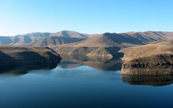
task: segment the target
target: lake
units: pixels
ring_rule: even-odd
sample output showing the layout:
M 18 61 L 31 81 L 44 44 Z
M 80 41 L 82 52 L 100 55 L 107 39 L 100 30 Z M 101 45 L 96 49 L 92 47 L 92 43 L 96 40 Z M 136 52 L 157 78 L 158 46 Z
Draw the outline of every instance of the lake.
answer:
M 29 66 L 17 68 L 11 68 L 0 70 L 0 108 L 116 108 L 125 108 L 129 107 L 134 108 L 173 108 L 173 76 L 137 76 L 121 75 L 121 59 L 106 60 L 108 59 L 98 59 L 74 58 L 70 58 L 66 57 L 57 66 Z

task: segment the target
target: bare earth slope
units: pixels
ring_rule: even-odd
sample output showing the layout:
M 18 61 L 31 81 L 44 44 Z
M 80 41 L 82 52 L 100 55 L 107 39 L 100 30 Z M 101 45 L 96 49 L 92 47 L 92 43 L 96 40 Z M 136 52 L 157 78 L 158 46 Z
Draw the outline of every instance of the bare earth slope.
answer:
M 47 47 L 25 47 L 13 46 L 1 45 L 0 48 L 0 66 L 9 66 L 7 65 L 11 66 L 16 65 L 14 66 L 19 65 L 27 65 L 40 64 L 38 65 L 42 64 L 45 64 L 58 63 L 60 60 L 61 59 L 58 53 L 57 53 L 51 49 Z
M 123 62 L 122 69 L 122 74 L 126 74 L 141 75 L 160 75 L 173 74 L 173 41 L 171 40 L 167 41 L 165 41 L 153 44 L 144 45 L 142 46 L 138 46 L 127 48 L 121 50 L 119 51 L 124 53 L 124 57 L 122 58 L 124 63 Z
M 119 53 L 117 53 L 117 51 L 123 48 L 129 47 L 137 45 L 144 45 L 153 42 L 162 41 L 167 39 L 173 37 L 173 32 L 153 32 L 150 31 L 146 32 L 142 32 L 124 33 L 117 34 L 115 33 L 106 33 L 94 36 L 93 37 L 83 41 L 75 43 L 61 45 L 52 47 L 53 49 L 61 54 L 70 54 L 68 55 L 75 54 L 85 54 L 88 56 L 112 56 L 110 57 L 117 56 L 123 56 Z
M 67 37 L 61 37 L 53 36 L 51 37 L 45 38 L 41 40 L 34 42 L 31 43 L 27 46 L 53 46 L 58 45 L 71 43 L 78 42 L 85 40 L 87 38 L 81 38 Z
M 35 33 L 29 33 L 24 35 L 10 36 L 0 36 L 0 45 L 17 45 L 38 46 L 49 46 L 49 44 L 52 45 L 56 45 L 56 41 L 55 43 L 54 40 L 54 39 L 58 41 L 61 41 L 57 43 L 57 45 L 67 43 L 78 42 L 82 40 L 87 39 L 89 35 L 85 34 L 77 33 L 79 32 L 69 31 L 59 31 L 61 32 L 53 33 L 43 33 L 39 32 Z

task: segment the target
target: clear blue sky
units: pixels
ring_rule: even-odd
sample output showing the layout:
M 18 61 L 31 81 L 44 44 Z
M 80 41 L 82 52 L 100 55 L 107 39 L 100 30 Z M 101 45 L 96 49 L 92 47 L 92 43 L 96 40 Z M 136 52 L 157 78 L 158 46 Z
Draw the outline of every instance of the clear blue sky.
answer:
M 70 30 L 77 31 L 83 33 L 94 33 L 113 32 L 117 32 L 140 31 L 173 31 L 173 0 L 0 0 L 0 35 L 12 35 L 23 34 L 33 32 L 57 32 L 63 30 Z

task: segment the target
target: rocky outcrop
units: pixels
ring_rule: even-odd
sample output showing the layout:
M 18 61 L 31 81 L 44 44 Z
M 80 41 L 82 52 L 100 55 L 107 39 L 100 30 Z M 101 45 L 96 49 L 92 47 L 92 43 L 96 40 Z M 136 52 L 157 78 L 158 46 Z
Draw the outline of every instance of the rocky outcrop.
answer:
M 1 68 L 7 66 L 17 66 L 26 65 L 43 64 L 47 64 L 58 63 L 61 59 L 58 53 L 57 53 L 51 49 L 47 47 L 26 47 L 10 46 L 0 46 L 0 66 Z
M 162 75 L 173 74 L 173 55 L 165 54 L 161 54 L 163 55 L 155 55 L 147 57 L 141 58 L 136 59 L 128 61 L 128 62 L 123 63 L 122 68 L 122 72 L 120 73 L 124 74 L 128 74 L 145 75 Z
M 124 74 L 141 75 L 164 75 L 173 74 L 173 52 L 172 41 L 163 41 L 165 42 L 160 42 L 158 43 L 141 46 L 138 46 L 124 49 L 119 52 L 124 52 L 124 57 L 122 58 L 124 63 L 122 64 L 122 68 L 121 73 Z

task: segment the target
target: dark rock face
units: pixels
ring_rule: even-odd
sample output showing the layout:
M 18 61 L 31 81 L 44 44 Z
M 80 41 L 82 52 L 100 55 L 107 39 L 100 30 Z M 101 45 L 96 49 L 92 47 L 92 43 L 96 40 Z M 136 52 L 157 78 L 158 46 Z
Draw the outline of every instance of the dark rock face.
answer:
M 123 62 L 122 69 L 122 74 L 142 75 L 168 75 L 173 74 L 173 52 L 172 41 L 168 40 L 170 41 L 165 41 L 157 43 L 140 46 L 139 46 L 128 48 L 121 50 L 125 55 L 123 58 L 124 64 Z
M 22 47 L 6 46 L 0 46 L 0 67 L 7 66 L 16 66 L 29 65 L 33 64 L 32 65 L 36 64 L 34 65 L 43 64 L 49 64 L 56 63 L 60 62 L 61 59 L 58 53 L 57 53 L 51 49 L 47 47 Z
M 121 73 L 124 74 L 142 75 L 164 75 L 173 74 L 173 59 L 172 55 L 167 54 L 163 54 L 161 55 L 155 55 L 147 57 L 140 58 L 131 60 L 131 61 L 126 62 L 122 65 L 122 69 Z
M 173 42 L 170 38 L 170 40 L 168 40 L 156 43 L 145 45 L 138 46 L 126 48 L 119 51 L 124 53 L 123 62 L 121 74 L 140 75 L 172 75 L 173 73 L 173 48 L 172 44 Z

